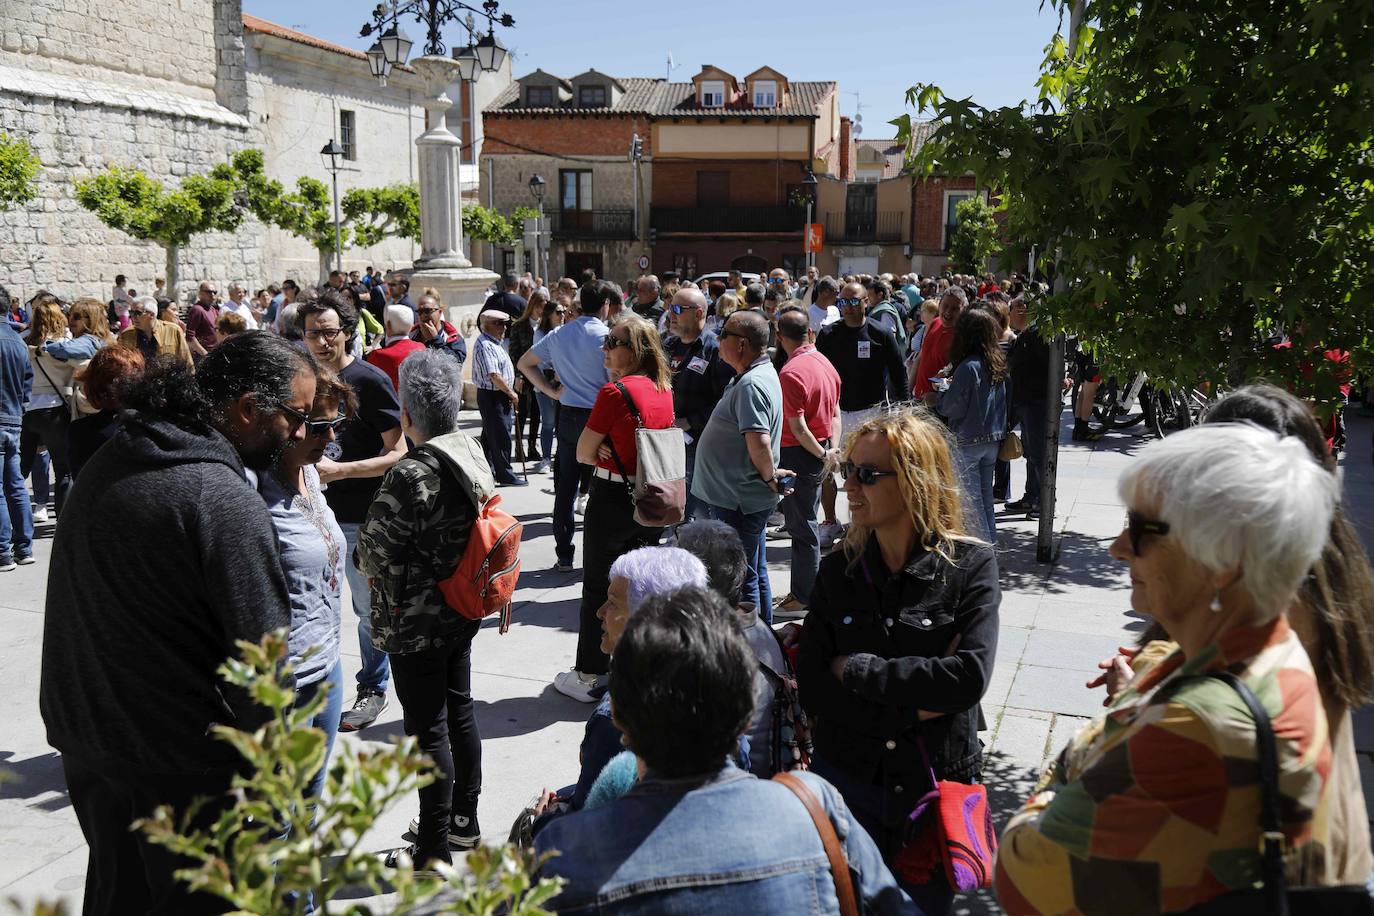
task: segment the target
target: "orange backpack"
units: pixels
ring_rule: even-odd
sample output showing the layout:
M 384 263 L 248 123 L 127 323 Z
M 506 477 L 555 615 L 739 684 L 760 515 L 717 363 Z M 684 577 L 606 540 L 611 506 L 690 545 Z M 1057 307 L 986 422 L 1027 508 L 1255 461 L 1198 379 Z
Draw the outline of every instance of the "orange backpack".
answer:
M 495 493 L 479 506 L 464 553 L 452 574 L 437 583 L 447 604 L 465 618 L 476 620 L 492 614 L 500 614 L 499 633 L 504 634 L 509 630 L 513 594 L 517 584 L 521 566 L 519 551 L 523 525 L 518 519 L 498 507 L 502 497 Z M 446 482 L 451 488 L 465 484 L 445 461 L 430 453 L 423 446 L 412 451 L 410 455 L 440 475 L 441 489 Z M 453 498 L 468 498 L 463 494 Z

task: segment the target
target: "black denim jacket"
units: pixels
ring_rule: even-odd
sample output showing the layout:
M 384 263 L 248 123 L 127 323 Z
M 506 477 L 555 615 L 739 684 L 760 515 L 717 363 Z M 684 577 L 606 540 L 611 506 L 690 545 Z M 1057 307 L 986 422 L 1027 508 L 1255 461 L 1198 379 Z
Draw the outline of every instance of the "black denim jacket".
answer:
M 900 571 L 890 574 L 872 537 L 862 559 L 851 567 L 840 550 L 823 560 L 810 604 L 797 671 L 803 707 L 815 718 L 815 753 L 859 782 L 884 786 L 893 818 L 898 820 L 931 785 L 916 737 L 922 736 L 937 778 L 971 783 L 981 776 L 982 755 L 977 732 L 983 724 L 980 702 L 992 674 L 999 629 L 1000 591 L 995 553 L 982 543 L 958 542 L 953 563 L 919 547 Z M 830 669 L 833 657 L 848 654 L 842 683 Z M 945 713 L 941 717 L 919 722 L 918 710 Z M 946 654 L 956 634 L 960 638 L 954 653 Z

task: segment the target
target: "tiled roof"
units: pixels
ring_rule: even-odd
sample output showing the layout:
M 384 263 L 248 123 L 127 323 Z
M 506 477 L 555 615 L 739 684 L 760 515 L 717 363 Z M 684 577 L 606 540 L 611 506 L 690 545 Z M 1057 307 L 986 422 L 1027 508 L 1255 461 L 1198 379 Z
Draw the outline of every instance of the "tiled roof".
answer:
M 859 139 L 855 141 L 856 147 L 865 147 L 876 150 L 884 156 L 886 163 L 881 179 L 894 178 L 901 174 L 907 147 L 895 139 Z M 913 151 L 919 148 L 935 131 L 935 123 L 928 122 L 913 122 Z
M 271 35 L 304 45 L 366 61 L 365 51 L 336 44 L 314 36 L 244 13 L 242 18 L 245 31 Z M 401 65 L 398 69 L 409 71 L 410 67 Z
M 526 107 L 520 104 L 519 82 L 512 83 L 484 109 L 484 113 L 590 115 L 611 114 L 638 114 L 665 117 L 700 118 L 726 118 L 753 117 L 757 118 L 816 117 L 818 105 L 837 87 L 834 81 L 808 82 L 792 82 L 783 105 L 773 108 L 738 107 L 702 108 L 696 104 L 694 85 L 690 83 L 670 83 L 662 79 L 612 76 L 626 89 L 612 105 L 596 108 L 582 107 L 571 101 L 555 106 Z

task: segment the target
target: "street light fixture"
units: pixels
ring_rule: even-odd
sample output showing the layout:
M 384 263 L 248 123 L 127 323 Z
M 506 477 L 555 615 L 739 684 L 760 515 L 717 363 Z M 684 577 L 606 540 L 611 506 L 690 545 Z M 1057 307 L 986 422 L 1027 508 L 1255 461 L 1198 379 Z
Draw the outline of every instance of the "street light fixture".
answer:
M 482 71 L 479 58 L 475 47 L 470 44 L 454 52 L 454 59 L 458 62 L 460 79 L 466 82 L 475 83 L 480 78 Z
M 541 257 L 541 251 L 545 251 L 546 246 L 541 245 L 543 222 L 544 218 L 542 204 L 546 187 L 546 181 L 540 175 L 534 174 L 529 181 L 529 188 L 536 202 L 538 214 L 534 236 L 536 248 L 535 255 L 535 266 L 540 276 L 547 277 L 547 270 Z
M 342 248 L 340 211 L 338 189 L 338 182 L 339 160 L 345 156 L 345 149 L 332 137 L 329 142 L 322 148 L 320 152 L 324 166 L 331 174 L 333 188 L 334 224 L 336 240 L 335 255 L 335 269 L 342 273 Z
M 392 64 L 386 60 L 385 53 L 380 41 L 376 41 L 369 48 L 366 53 L 372 75 L 378 78 L 380 85 L 384 87 L 386 83 L 386 79 L 392 69 Z
M 425 26 L 426 36 L 423 50 L 425 56 L 445 56 L 447 50 L 441 38 L 442 27 L 451 22 L 458 22 L 467 30 L 468 45 L 453 57 L 461 62 L 470 48 L 476 57 L 482 70 L 495 71 L 503 64 L 508 51 L 494 34 L 494 26 L 512 27 L 515 19 L 508 13 L 501 13 L 499 0 L 485 0 L 480 9 L 458 0 L 390 0 L 379 4 L 372 11 L 371 20 L 362 27 L 360 33 L 364 38 L 378 32 L 384 60 L 393 67 L 405 63 L 414 42 L 399 28 L 399 19 L 410 17 Z M 470 18 L 466 22 L 459 16 L 463 11 L 483 17 L 487 20 L 488 34 L 479 37 Z M 476 80 L 476 75 L 465 75 L 463 79 Z M 384 79 L 374 68 L 373 73 Z
M 810 249 L 810 228 L 812 221 L 812 209 L 818 181 L 812 169 L 808 168 L 802 183 L 807 191 L 807 207 L 806 226 L 804 232 L 804 262 L 808 268 L 814 265 L 814 253 Z

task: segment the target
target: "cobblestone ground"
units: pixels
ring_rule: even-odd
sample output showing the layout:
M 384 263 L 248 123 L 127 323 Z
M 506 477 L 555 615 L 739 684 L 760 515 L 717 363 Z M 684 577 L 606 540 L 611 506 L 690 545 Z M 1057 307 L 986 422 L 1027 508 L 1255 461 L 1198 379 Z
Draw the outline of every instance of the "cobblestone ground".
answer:
M 1059 559 L 1053 566 L 1035 563 L 1035 522 L 999 519 L 1003 572 L 1002 631 L 994 677 L 984 704 L 988 720 L 986 780 L 999 826 L 1024 797 L 1046 759 L 1100 709 L 1101 695 L 1083 689 L 1099 660 L 1135 637 L 1145 624 L 1129 607 L 1129 584 L 1123 569 L 1106 555 L 1106 547 L 1120 530 L 1123 510 L 1115 496 L 1115 477 L 1144 442 L 1139 429 L 1113 434 L 1091 447 L 1066 441 L 1060 450 Z M 555 574 L 551 529 L 546 514 L 552 500 L 549 476 L 532 477 L 529 489 L 502 491 L 506 504 L 526 521 L 525 565 L 511 633 L 500 638 L 493 628 L 479 636 L 474 649 L 474 684 L 484 748 L 484 782 L 480 818 L 488 841 L 503 840 L 515 815 L 541 787 L 566 785 L 576 777 L 578 744 L 588 708 L 563 697 L 549 686 L 553 675 L 573 663 L 579 590 L 577 574 Z M 53 527 L 41 527 L 36 565 L 0 575 L 0 665 L 9 687 L 5 734 L 0 740 L 0 765 L 18 778 L 0 785 L 0 898 L 63 898 L 78 911 L 87 851 L 66 795 L 59 758 L 46 743 L 37 705 L 39 654 L 48 555 Z M 1367 544 L 1374 542 L 1374 471 L 1370 463 L 1371 419 L 1349 417 L 1351 448 L 1344 461 L 1347 505 Z M 379 851 L 397 846 L 415 807 L 405 804 L 381 816 L 366 841 Z M 1374 793 L 1374 708 L 1356 715 L 1356 732 L 1367 799 Z M 386 741 L 402 732 L 395 699 L 378 724 L 345 742 Z M 787 592 L 786 542 L 773 542 L 769 554 L 775 594 Z M 956 913 L 999 913 L 989 893 L 959 899 Z M 349 683 L 359 664 L 346 610 L 345 665 Z M 1019 496 L 1023 479 L 1019 466 L 1013 474 L 1013 496 Z

